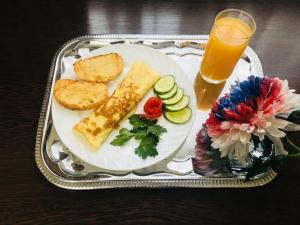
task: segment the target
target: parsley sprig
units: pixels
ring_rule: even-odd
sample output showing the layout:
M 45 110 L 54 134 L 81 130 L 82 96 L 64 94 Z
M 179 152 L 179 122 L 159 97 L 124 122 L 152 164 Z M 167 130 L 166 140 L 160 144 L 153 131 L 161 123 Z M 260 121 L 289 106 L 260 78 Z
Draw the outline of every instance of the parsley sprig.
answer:
M 156 147 L 159 141 L 159 136 L 167 131 L 165 128 L 157 124 L 157 120 L 148 119 L 136 114 L 135 114 L 129 118 L 129 123 L 134 127 L 130 130 L 126 129 L 128 128 L 123 128 L 119 130 L 119 134 L 115 137 L 111 144 L 115 146 L 122 146 L 132 138 L 135 138 L 136 140 L 140 140 L 140 144 L 135 150 L 135 154 L 145 160 L 148 156 L 155 157 L 158 153 Z

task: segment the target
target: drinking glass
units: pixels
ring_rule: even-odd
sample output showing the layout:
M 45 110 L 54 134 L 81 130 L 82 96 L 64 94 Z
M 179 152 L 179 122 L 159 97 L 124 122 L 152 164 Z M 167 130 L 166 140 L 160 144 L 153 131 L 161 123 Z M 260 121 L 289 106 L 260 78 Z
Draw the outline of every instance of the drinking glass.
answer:
M 201 64 L 200 71 L 201 76 L 208 82 L 213 83 L 221 83 L 225 81 L 231 74 L 234 68 L 238 61 L 248 44 L 256 29 L 256 25 L 254 19 L 247 13 L 243 11 L 235 9 L 228 9 L 223 11 L 222 11 L 216 16 L 210 35 L 205 51 L 203 59 Z

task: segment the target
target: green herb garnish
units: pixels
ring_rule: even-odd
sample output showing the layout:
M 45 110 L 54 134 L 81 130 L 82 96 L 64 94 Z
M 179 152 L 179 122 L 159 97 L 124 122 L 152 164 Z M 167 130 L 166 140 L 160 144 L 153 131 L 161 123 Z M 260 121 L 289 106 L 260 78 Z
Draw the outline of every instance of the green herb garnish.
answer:
M 158 153 L 156 147 L 159 141 L 159 136 L 163 133 L 168 132 L 165 128 L 161 126 L 156 124 L 157 123 L 157 119 L 154 120 L 148 119 L 136 114 L 135 114 L 129 118 L 129 123 L 134 127 L 130 130 L 126 129 L 127 128 L 122 128 L 119 133 L 110 144 L 117 146 L 122 146 L 132 138 L 134 137 L 136 140 L 140 140 L 140 144 L 135 150 L 135 154 L 144 159 L 145 159 L 149 156 L 153 157 L 159 154 Z
M 155 125 L 157 123 L 157 119 L 152 120 L 150 119 L 145 118 L 137 114 L 133 114 L 135 115 L 132 115 L 129 119 L 130 124 L 135 128 L 146 127 L 151 125 Z
M 157 155 L 158 155 L 157 148 L 156 150 L 156 145 L 157 145 L 159 141 L 158 136 L 156 136 L 150 133 L 151 134 L 148 134 L 142 138 L 140 144 L 135 150 L 135 154 L 136 154 L 143 159 L 145 159 L 149 156 L 153 157 Z
M 122 128 L 119 132 L 119 133 L 116 137 L 111 143 L 112 145 L 116 146 L 120 146 L 124 144 L 131 139 L 131 138 L 135 135 L 131 133 L 128 129 L 124 128 Z
M 147 130 L 148 132 L 154 134 L 152 135 L 160 136 L 162 133 L 167 132 L 166 128 L 163 127 L 159 125 L 150 125 Z

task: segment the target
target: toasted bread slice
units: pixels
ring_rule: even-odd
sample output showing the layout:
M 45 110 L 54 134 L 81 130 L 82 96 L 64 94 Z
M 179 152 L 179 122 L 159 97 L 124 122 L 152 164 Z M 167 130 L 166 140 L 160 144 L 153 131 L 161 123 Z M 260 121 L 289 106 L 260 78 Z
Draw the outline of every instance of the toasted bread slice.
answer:
M 123 70 L 124 65 L 122 57 L 116 53 L 109 53 L 111 54 L 100 55 L 81 60 L 78 61 L 74 63 L 74 70 L 77 75 L 78 79 L 90 81 L 102 82 L 106 82 L 112 80 L 116 78 L 120 75 Z
M 104 142 L 112 130 L 117 127 L 119 122 L 128 115 L 131 111 L 151 88 L 160 77 L 158 73 L 152 70 L 148 65 L 143 62 L 135 62 L 133 65 L 127 75 L 114 91 L 113 95 L 104 101 L 97 110 L 92 113 L 89 117 L 85 118 L 75 125 L 73 129 L 79 134 L 84 137 L 93 148 L 96 149 Z
M 101 83 L 86 81 L 64 79 L 66 80 L 58 80 L 55 85 L 54 90 L 54 97 L 60 104 L 69 109 L 76 110 L 83 110 L 95 108 L 99 106 L 103 101 L 108 98 L 109 94 L 107 86 L 105 84 Z

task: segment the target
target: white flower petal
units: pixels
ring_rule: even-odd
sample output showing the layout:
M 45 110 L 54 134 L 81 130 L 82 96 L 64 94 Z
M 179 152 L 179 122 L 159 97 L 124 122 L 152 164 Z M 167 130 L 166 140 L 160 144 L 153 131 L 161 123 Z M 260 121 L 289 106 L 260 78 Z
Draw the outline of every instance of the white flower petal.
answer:
M 221 136 L 220 136 L 216 138 L 214 138 L 214 140 L 212 142 L 212 147 L 218 149 L 223 148 L 229 145 L 227 142 L 228 142 L 228 138 L 226 136 L 228 135 L 223 135 Z
M 271 122 L 271 126 L 274 127 L 281 129 L 287 126 L 289 122 L 286 120 L 281 119 L 277 118 L 269 118 L 267 119 Z
M 231 139 L 234 141 L 236 141 L 240 139 L 240 131 L 235 131 L 237 132 L 231 132 L 234 134 L 231 135 Z
M 283 130 L 288 131 L 296 131 L 300 130 L 300 125 L 290 122 L 289 121 L 287 126 L 283 128 Z
M 228 152 L 228 156 L 231 160 L 232 159 L 234 155 L 235 145 L 233 144 L 228 147 L 229 148 Z
M 248 129 L 249 125 L 250 124 L 245 123 L 241 124 L 241 126 L 239 128 L 240 130 L 245 131 Z
M 253 132 L 254 135 L 258 136 L 260 141 L 262 141 L 264 139 L 265 133 L 266 132 L 265 129 L 260 128 L 256 128 Z
M 246 132 L 241 132 L 240 135 L 240 139 L 241 143 L 245 144 L 249 143 L 251 136 L 251 134 Z
M 221 158 L 222 158 L 228 155 L 228 152 L 229 148 L 227 147 L 223 148 L 220 148 L 219 150 L 221 153 Z
M 265 134 L 263 133 L 256 133 L 254 130 L 253 134 L 258 137 L 260 141 L 263 141 L 264 139 Z
M 282 131 L 278 129 L 275 127 L 272 126 L 266 129 L 269 134 L 275 137 L 277 137 L 281 138 L 286 136 L 286 134 Z
M 224 147 L 229 144 L 225 144 L 228 142 L 228 135 L 226 134 L 224 134 L 220 136 L 213 139 L 213 144 L 212 144 L 214 148 L 219 148 Z
M 248 150 L 247 145 L 248 144 L 244 144 L 240 142 L 236 142 L 235 147 L 235 154 L 239 161 L 244 165 L 246 164 L 246 160 L 245 160 L 248 153 L 249 148 Z
M 232 159 L 234 154 L 233 155 L 234 151 L 234 144 L 232 145 L 230 145 L 226 147 L 222 148 L 219 149 L 219 150 L 221 153 L 221 158 L 226 157 L 224 156 L 228 156 L 229 159 Z
M 271 134 L 267 132 L 266 135 L 274 144 L 275 150 L 275 155 L 288 155 L 288 152 L 284 149 L 283 144 L 280 138 L 272 136 Z
M 281 92 L 279 93 L 284 94 L 289 90 L 288 82 L 285 78 L 285 80 L 281 80 L 282 84 Z

